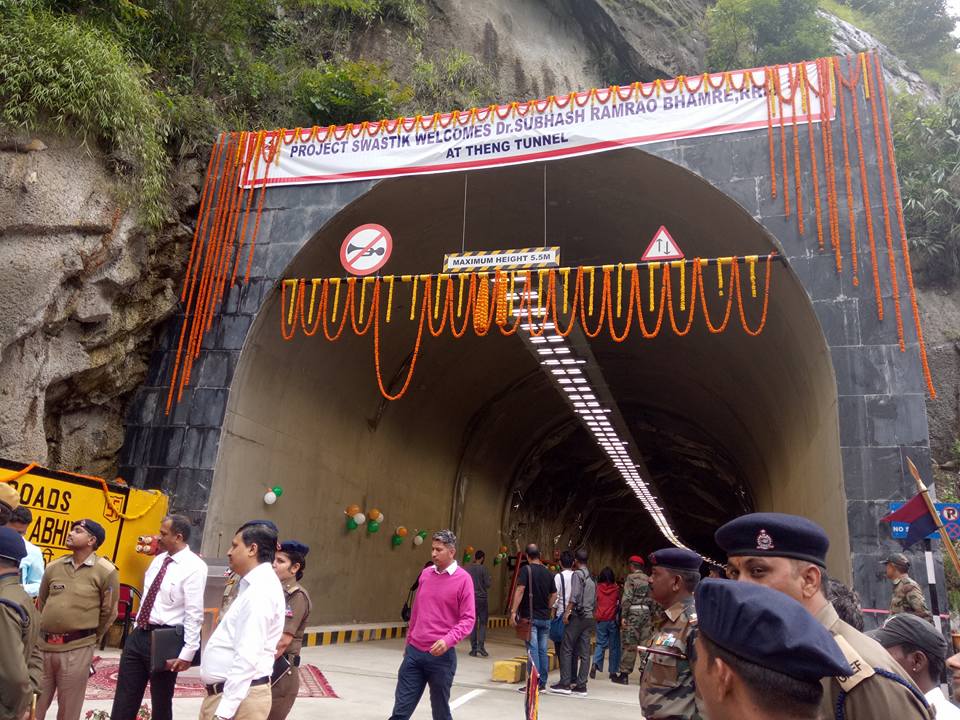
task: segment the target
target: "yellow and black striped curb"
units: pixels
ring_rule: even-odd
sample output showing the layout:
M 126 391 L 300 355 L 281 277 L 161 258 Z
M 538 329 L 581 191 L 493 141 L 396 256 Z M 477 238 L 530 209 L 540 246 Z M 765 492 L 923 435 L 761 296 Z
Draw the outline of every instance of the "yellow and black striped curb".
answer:
M 316 630 L 308 630 L 304 633 L 303 646 L 320 646 L 402 638 L 407 636 L 407 623 L 397 623 L 399 624 L 370 628 L 346 628 L 335 630 L 324 630 L 320 628 Z M 488 619 L 487 625 L 489 629 L 509 627 L 507 617 L 494 617 Z

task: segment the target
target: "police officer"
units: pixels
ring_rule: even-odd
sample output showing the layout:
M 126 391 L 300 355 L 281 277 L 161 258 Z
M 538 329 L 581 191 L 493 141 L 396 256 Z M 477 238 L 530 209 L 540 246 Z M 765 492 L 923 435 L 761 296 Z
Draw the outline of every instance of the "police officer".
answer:
M 272 679 L 272 704 L 268 720 L 285 720 L 298 694 L 300 655 L 304 632 L 312 605 L 309 595 L 299 584 L 304 574 L 306 556 L 309 552 L 309 547 L 295 540 L 289 540 L 281 543 L 274 560 L 273 567 L 283 587 L 286 602 L 284 628 L 277 650 L 278 655 Z
M 778 513 L 753 513 L 732 520 L 715 532 L 716 542 L 729 558 L 728 574 L 731 578 L 768 586 L 796 599 L 833 635 L 854 673 L 823 680 L 824 692 L 821 707 L 822 717 L 852 720 L 914 720 L 932 718 L 932 713 L 922 694 L 888 653 L 877 643 L 841 620 L 825 595 L 826 577 L 825 560 L 830 541 L 823 529 L 806 518 Z
M 621 642 L 622 654 L 618 673 L 610 678 L 617 684 L 629 684 L 629 675 L 633 672 L 636 662 L 637 646 L 646 643 L 652 633 L 651 610 L 651 601 L 649 593 L 649 577 L 643 572 L 644 562 L 640 556 L 634 555 L 629 558 L 630 572 L 625 579 L 621 601 Z
M 910 565 L 908 558 L 902 553 L 893 553 L 880 563 L 885 564 L 887 578 L 893 582 L 893 590 L 890 608 L 891 615 L 896 615 L 902 613 L 910 613 L 928 621 L 932 621 L 932 615 L 928 608 L 921 588 L 918 583 L 911 578 L 908 573 Z
M 42 673 L 42 661 L 37 643 L 39 635 L 39 617 L 32 600 L 21 587 L 19 565 L 26 553 L 24 542 L 18 533 L 10 528 L 0 527 L 0 720 L 19 720 L 31 707 L 39 686 Z
M 66 540 L 66 546 L 71 552 L 46 566 L 38 597 L 40 609 L 40 648 L 43 654 L 43 674 L 40 697 L 37 704 L 37 718 L 43 720 L 56 693 L 58 706 L 57 720 L 79 720 L 95 646 L 116 618 L 119 583 L 117 568 L 106 558 L 97 556 L 95 550 L 105 541 L 105 529 L 92 519 L 83 519 L 74 524 Z
M 231 571 L 227 573 L 227 578 L 221 600 L 220 611 L 220 618 L 224 615 L 233 601 L 238 596 L 240 576 L 236 573 Z M 272 521 L 266 520 L 253 520 L 245 523 L 239 528 L 237 532 L 241 532 L 246 528 L 255 525 L 265 525 L 279 535 L 279 531 L 276 525 Z
M 681 548 L 667 548 L 651 553 L 649 584 L 651 598 L 664 607 L 664 622 L 649 643 L 649 651 L 642 662 L 644 668 L 640 684 L 640 701 L 643 717 L 649 720 L 666 719 L 701 719 L 701 715 L 696 704 L 694 681 L 688 657 L 689 649 L 696 635 L 697 619 L 693 594 L 700 580 L 699 569 L 703 559 L 697 553 Z
M 759 585 L 706 579 L 699 586 L 695 595 L 698 618 L 698 626 L 692 662 L 696 687 L 709 720 L 814 720 L 818 718 L 823 691 L 821 678 L 849 674 L 852 670 L 830 633 L 797 602 L 784 594 Z

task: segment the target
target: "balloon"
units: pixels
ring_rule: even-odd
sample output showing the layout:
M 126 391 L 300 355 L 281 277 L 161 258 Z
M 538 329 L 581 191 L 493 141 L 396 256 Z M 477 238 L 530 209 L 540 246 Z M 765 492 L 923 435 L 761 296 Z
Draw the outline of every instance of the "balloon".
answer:
M 402 537 L 398 535 L 394 535 L 391 540 L 392 546 L 396 547 L 401 545 L 403 541 Z
M 494 557 L 494 565 L 498 565 L 501 563 L 501 559 L 500 555 L 498 555 Z
M 359 513 L 361 509 L 360 509 L 359 505 L 355 504 L 350 504 L 345 510 L 345 514 L 351 517 Z
M 423 543 L 424 539 L 422 535 L 418 534 L 413 539 L 413 543 L 415 546 L 419 546 Z
M 475 552 L 475 548 L 472 546 L 468 545 L 465 549 L 466 554 L 470 554 L 471 555 Z
M 273 486 L 272 491 L 278 498 L 282 496 L 283 492 L 283 488 L 280 486 Z
M 402 538 L 407 536 L 408 532 L 407 528 L 403 526 L 399 526 L 396 531 L 396 535 Z
M 422 530 L 418 532 L 418 534 L 421 538 L 425 539 L 429 533 L 428 532 L 427 530 Z
M 278 497 L 277 494 L 270 490 L 265 493 L 263 497 L 264 503 L 268 505 L 272 505 L 276 502 Z
M 380 528 L 380 524 L 379 521 L 371 520 L 367 525 L 368 532 L 372 534 L 378 532 Z
M 382 513 L 378 509 L 374 508 L 369 511 L 368 515 L 370 520 L 375 521 L 382 521 Z
M 347 529 L 349 530 L 353 530 L 357 529 L 358 525 L 356 521 L 352 517 L 348 517 L 346 521 Z
M 507 546 L 501 545 L 500 548 L 500 552 L 505 554 L 506 553 L 508 549 Z
M 352 516 L 353 521 L 358 525 L 363 525 L 366 521 L 366 516 L 362 512 L 358 512 Z
M 464 564 L 468 563 L 472 561 L 472 555 L 469 553 L 465 553 L 463 557 L 463 562 Z

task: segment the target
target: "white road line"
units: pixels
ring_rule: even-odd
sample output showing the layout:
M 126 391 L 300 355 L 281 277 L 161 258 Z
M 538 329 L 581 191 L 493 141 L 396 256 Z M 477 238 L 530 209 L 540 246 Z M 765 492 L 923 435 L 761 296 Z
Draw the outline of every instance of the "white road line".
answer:
M 475 689 L 458 698 L 454 701 L 450 703 L 450 709 L 453 710 L 465 704 L 476 697 L 485 693 L 487 691 L 483 689 Z

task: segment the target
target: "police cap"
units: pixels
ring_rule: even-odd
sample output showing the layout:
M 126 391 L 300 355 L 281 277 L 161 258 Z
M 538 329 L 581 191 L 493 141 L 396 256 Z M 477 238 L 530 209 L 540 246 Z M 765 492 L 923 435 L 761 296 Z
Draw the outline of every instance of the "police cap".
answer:
M 948 652 L 947 643 L 943 635 L 934 628 L 931 624 L 912 614 L 897 614 L 888 620 L 884 626 L 867 634 L 886 648 L 904 644 L 914 646 L 920 649 L 930 656 L 944 660 Z
M 850 676 L 851 669 L 830 633 L 799 603 L 785 594 L 760 585 L 717 579 L 706 579 L 700 583 L 695 595 L 699 631 L 716 645 L 745 660 L 802 681 L 816 682 L 825 677 Z
M 0 526 L 0 557 L 10 560 L 19 565 L 21 561 L 26 555 L 26 549 L 24 541 L 20 534 L 15 531 L 11 528 L 4 526 Z
M 95 549 L 100 547 L 103 543 L 106 535 L 105 530 L 102 525 L 91 519 L 82 519 L 74 523 L 74 528 L 78 526 L 82 528 L 97 540 L 95 547 Z
M 280 551 L 287 553 L 292 552 L 306 556 L 309 552 L 309 546 L 295 540 L 287 540 L 280 543 Z
M 0 504 L 7 506 L 10 510 L 14 510 L 18 508 L 20 503 L 18 490 L 14 486 L 7 482 L 0 482 Z
M 734 519 L 719 528 L 715 534 L 715 540 L 728 557 L 755 556 L 781 557 L 808 561 L 825 568 L 829 539 L 821 527 L 808 519 L 800 516 L 778 513 L 752 513 Z
M 673 570 L 679 570 L 684 571 L 691 570 L 698 571 L 703 561 L 702 557 L 695 552 L 685 549 L 672 547 L 654 551 L 649 557 L 651 567 L 658 566 Z

